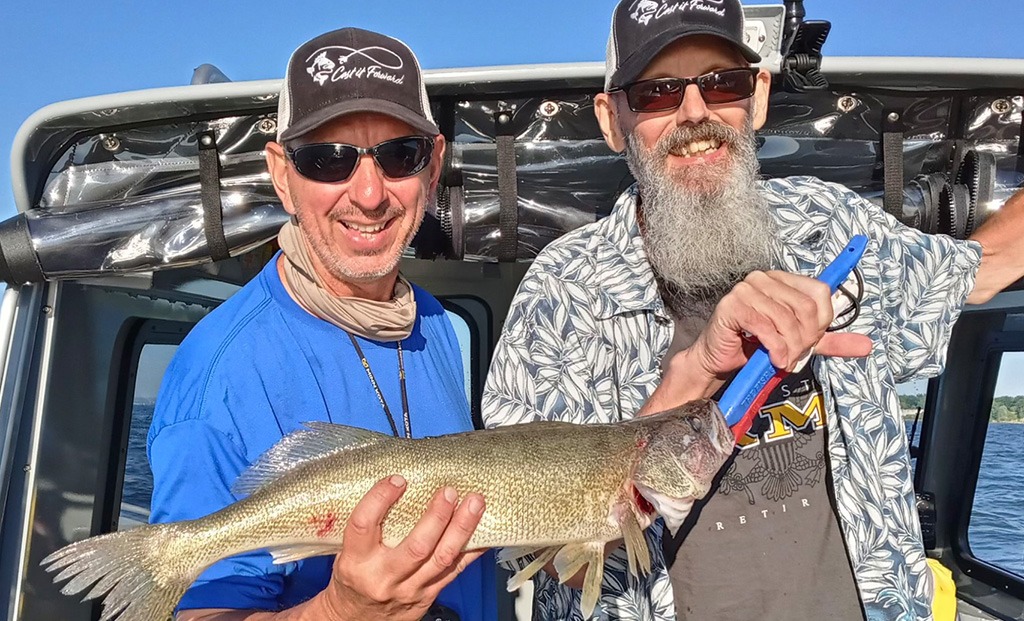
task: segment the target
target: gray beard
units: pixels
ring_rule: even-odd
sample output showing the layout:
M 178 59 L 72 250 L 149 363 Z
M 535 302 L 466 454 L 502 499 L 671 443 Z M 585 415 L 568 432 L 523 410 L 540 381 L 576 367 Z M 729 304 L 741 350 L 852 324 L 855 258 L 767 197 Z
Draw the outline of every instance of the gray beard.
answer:
M 679 127 L 648 151 L 635 133 L 627 134 L 627 162 L 638 183 L 641 200 L 637 212 L 642 218 L 641 235 L 663 299 L 675 318 L 690 317 L 709 318 L 719 300 L 752 271 L 771 269 L 775 263 L 773 250 L 777 233 L 776 226 L 765 201 L 758 191 L 759 168 L 752 122 L 749 116 L 743 133 L 717 122 L 706 122 L 696 126 Z M 698 164 L 670 172 L 667 168 L 668 155 L 691 141 L 716 139 L 728 145 L 728 157 L 712 164 Z

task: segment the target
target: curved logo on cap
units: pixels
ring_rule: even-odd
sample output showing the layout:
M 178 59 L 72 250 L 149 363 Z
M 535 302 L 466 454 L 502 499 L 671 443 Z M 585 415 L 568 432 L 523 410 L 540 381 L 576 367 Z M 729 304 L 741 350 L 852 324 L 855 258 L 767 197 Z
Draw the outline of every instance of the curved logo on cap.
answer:
M 632 12 L 629 16 L 640 24 L 647 25 L 657 12 L 660 7 L 659 3 L 652 0 L 636 0 L 631 7 Z
M 398 84 L 404 83 L 405 75 L 398 75 L 392 72 L 402 70 L 405 66 L 401 56 L 392 50 L 379 46 L 374 46 L 358 49 L 345 46 L 327 46 L 315 50 L 307 59 L 307 72 L 315 83 L 321 86 L 328 82 L 352 79 L 372 78 Z
M 720 17 L 725 17 L 724 0 L 684 0 L 673 2 L 666 2 L 662 0 L 635 0 L 630 6 L 630 18 L 642 25 L 646 26 L 653 20 L 657 20 L 668 15 L 684 12 L 689 10 L 710 13 Z

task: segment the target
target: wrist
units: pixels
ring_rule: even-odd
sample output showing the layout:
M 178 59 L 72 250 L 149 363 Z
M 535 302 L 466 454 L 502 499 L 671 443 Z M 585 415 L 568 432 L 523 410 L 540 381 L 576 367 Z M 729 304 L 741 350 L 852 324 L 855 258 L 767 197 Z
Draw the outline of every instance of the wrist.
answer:
M 673 399 L 680 403 L 711 397 L 724 383 L 724 378 L 720 377 L 706 368 L 699 351 L 697 343 L 689 348 L 679 351 L 669 360 L 662 378 L 662 384 Z
M 302 616 L 298 619 L 340 620 L 346 620 L 356 618 L 351 615 L 352 611 L 339 596 L 332 583 L 328 587 L 307 601 Z

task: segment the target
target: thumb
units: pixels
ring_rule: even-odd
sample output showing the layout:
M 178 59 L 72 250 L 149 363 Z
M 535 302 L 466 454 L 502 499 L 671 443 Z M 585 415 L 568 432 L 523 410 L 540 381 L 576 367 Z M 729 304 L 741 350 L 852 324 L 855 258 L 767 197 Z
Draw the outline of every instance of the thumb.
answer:
M 826 333 L 814 348 L 814 352 L 819 355 L 838 357 L 864 357 L 870 354 L 873 342 L 868 336 L 854 333 Z

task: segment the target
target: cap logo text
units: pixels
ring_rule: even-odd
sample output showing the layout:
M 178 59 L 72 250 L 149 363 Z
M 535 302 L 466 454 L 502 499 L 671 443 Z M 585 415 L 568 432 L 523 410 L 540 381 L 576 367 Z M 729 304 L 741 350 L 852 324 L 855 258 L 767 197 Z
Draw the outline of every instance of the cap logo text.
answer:
M 653 20 L 658 20 L 666 16 L 687 11 L 699 11 L 713 14 L 719 17 L 725 17 L 724 0 L 684 0 L 673 2 L 666 2 L 662 0 L 635 0 L 631 7 L 630 18 L 645 26 Z
M 307 72 L 315 83 L 322 86 L 328 81 L 333 82 L 344 80 L 370 78 L 389 82 L 399 85 L 404 83 L 405 75 L 393 73 L 404 69 L 404 61 L 398 54 L 384 47 L 376 46 L 357 49 L 346 46 L 328 46 L 316 50 L 307 59 Z

